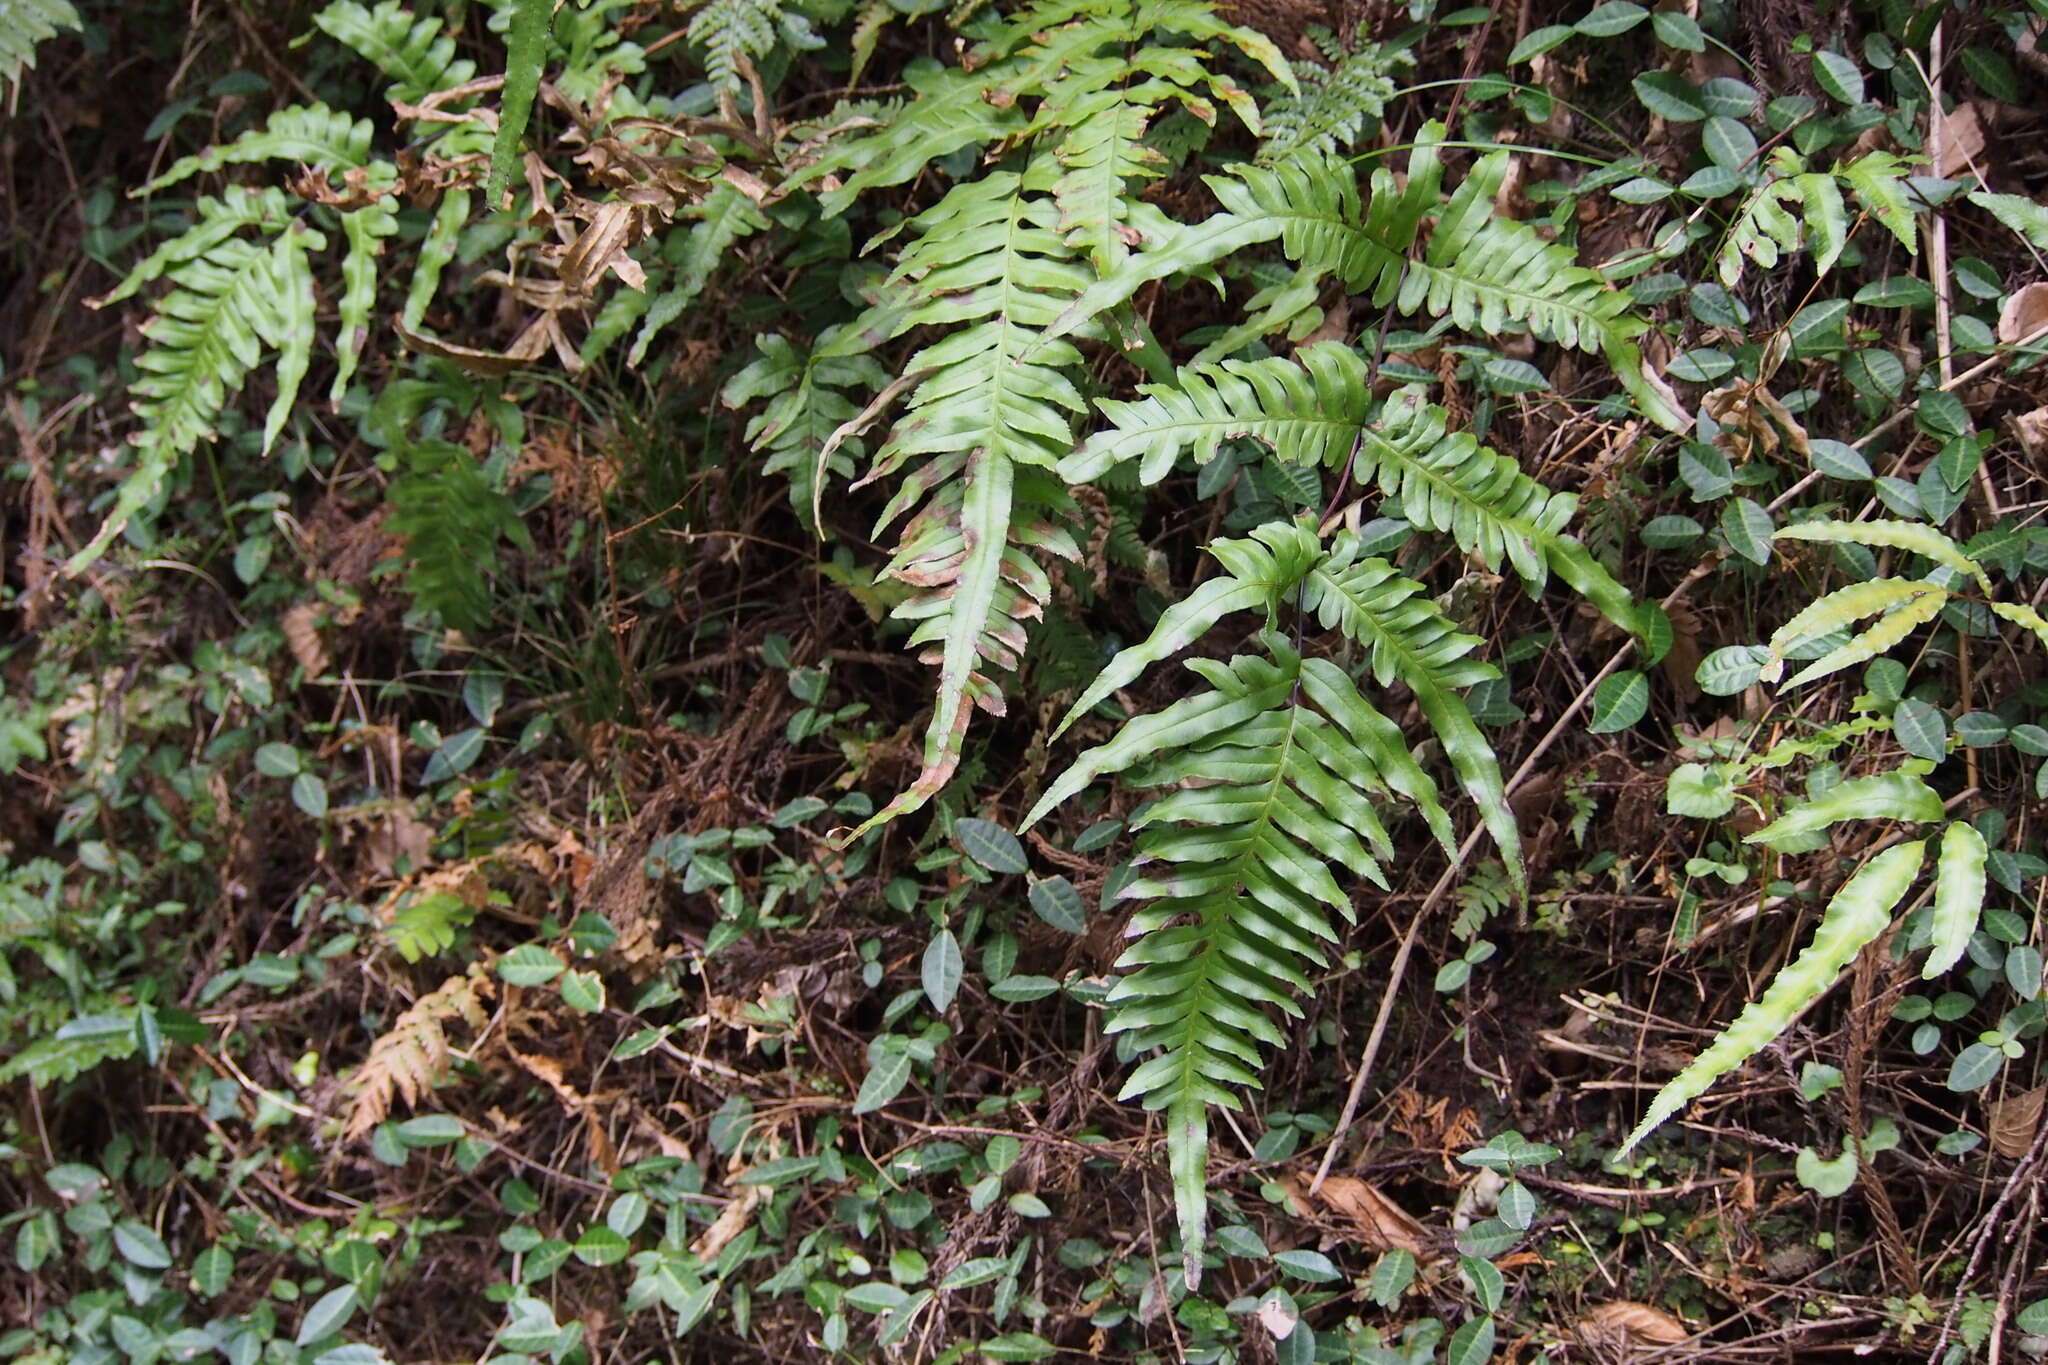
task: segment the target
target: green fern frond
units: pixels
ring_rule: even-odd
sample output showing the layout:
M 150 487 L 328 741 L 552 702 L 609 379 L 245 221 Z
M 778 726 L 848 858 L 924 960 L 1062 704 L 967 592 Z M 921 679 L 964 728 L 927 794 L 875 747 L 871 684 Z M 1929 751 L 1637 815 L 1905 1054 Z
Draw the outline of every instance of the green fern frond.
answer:
M 802 348 L 772 332 L 755 338 L 759 357 L 732 377 L 722 390 L 722 402 L 735 409 L 767 398 L 767 408 L 749 420 L 745 435 L 753 450 L 767 454 L 763 470 L 789 479 L 791 507 L 814 535 L 820 532 L 813 513 L 829 480 L 850 478 L 863 449 L 857 436 L 830 448 L 836 431 L 856 416 L 857 406 L 845 396 L 845 390 L 881 388 L 888 378 L 871 355 L 837 356 L 828 353 L 833 337 L 824 335 L 816 352 Z
M 735 243 L 769 228 L 769 221 L 753 201 L 731 184 L 721 181 L 714 184 L 703 200 L 684 211 L 684 216 L 695 219 L 684 237 L 667 287 L 647 300 L 643 322 L 629 352 L 627 364 L 637 370 L 655 336 L 682 315 L 687 306 L 700 295 Z
M 399 231 L 396 197 L 386 196 L 372 204 L 341 214 L 341 223 L 348 250 L 342 264 L 343 287 L 337 305 L 336 372 L 330 391 L 330 404 L 338 412 L 367 340 L 380 276 L 378 265 L 385 242 Z
M 1453 898 L 1459 909 L 1450 926 L 1453 936 L 1464 942 L 1473 939 L 1487 922 L 1507 909 L 1515 900 L 1514 889 L 1502 864 L 1495 860 L 1489 859 L 1468 870 L 1453 892 Z
M 801 49 L 821 47 L 824 42 L 813 33 L 805 15 L 782 0 L 710 0 L 692 18 L 686 32 L 687 40 L 705 54 L 705 69 L 714 87 L 736 94 L 747 87 L 742 68 L 743 61 L 758 64 L 782 39 Z
M 1807 171 L 1803 160 L 1789 147 L 1777 147 L 1766 161 L 1766 175 L 1739 207 L 1716 258 L 1717 274 L 1725 286 L 1735 288 L 1748 261 L 1768 270 L 1777 267 L 1782 255 L 1799 251 L 1803 232 L 1817 274 L 1825 274 L 1834 266 L 1847 242 L 1850 227 L 1844 188 L 1910 251 L 1917 251 L 1917 227 L 1907 186 L 1913 167 L 1889 152 L 1871 152 L 1824 172 Z
M 1336 58 L 1333 66 L 1327 68 L 1311 62 L 1297 62 L 1292 66 L 1300 86 L 1299 94 L 1278 98 L 1265 112 L 1266 135 L 1256 159 L 1263 164 L 1277 164 L 1302 153 L 1333 153 L 1355 147 L 1377 124 L 1395 88 L 1388 70 L 1407 56 L 1388 52 L 1381 44 L 1370 44 Z
M 467 449 L 447 441 L 426 440 L 404 447 L 405 473 L 391 483 L 388 496 L 393 509 L 389 524 L 406 542 L 405 583 L 418 605 L 437 614 L 446 625 L 473 633 L 493 621 L 494 598 L 491 585 L 502 540 L 530 550 L 532 542 L 514 505 Z
M 1399 189 L 1385 168 L 1373 172 L 1371 195 L 1362 205 L 1347 164 L 1325 153 L 1303 154 L 1283 166 L 1241 166 L 1207 181 L 1225 210 L 1202 223 L 1176 227 L 1090 287 L 1050 330 L 1055 338 L 1128 299 L 1143 285 L 1172 275 L 1197 272 L 1253 245 L 1273 240 L 1315 280 L 1334 274 L 1352 293 L 1370 293 L 1375 305 L 1450 317 L 1462 328 L 1493 333 L 1524 326 L 1543 339 L 1602 354 L 1646 413 L 1668 428 L 1683 429 L 1688 421 L 1646 372 L 1635 339 L 1649 324 L 1630 310 L 1629 299 L 1595 272 L 1576 264 L 1569 248 L 1546 240 L 1529 225 L 1495 217 L 1490 205 L 1507 169 L 1506 152 L 1483 157 L 1439 212 L 1436 194 L 1443 170 L 1435 148 L 1442 129 L 1431 124 L 1411 155 L 1407 183 Z M 1412 255 L 1422 221 L 1434 211 L 1436 226 L 1420 256 Z
M 476 76 L 475 62 L 457 55 L 456 42 L 437 18 L 418 18 L 398 0 L 382 0 L 373 8 L 354 0 L 335 0 L 313 16 L 314 25 L 376 66 L 393 84 L 387 93 L 390 100 L 416 105 L 430 94 L 463 84 Z
M 1027 552 L 1033 549 L 1078 558 L 1071 536 L 1041 515 L 1065 493 L 1043 474 L 1029 482 L 1044 494 L 1022 502 L 1014 496 L 1022 471 L 1049 468 L 1071 447 L 1072 415 L 1085 407 L 1068 370 L 1080 364 L 1079 352 L 1066 342 L 1042 345 L 1042 328 L 1087 281 L 1086 268 L 1071 260 L 1053 203 L 1041 191 L 1050 174 L 1036 167 L 1031 178 L 1004 171 L 958 186 L 909 225 L 913 237 L 891 282 L 924 303 L 878 305 L 855 329 L 898 333 L 922 325 L 952 329 L 912 357 L 906 372 L 920 377 L 864 482 L 896 477 L 913 459 L 925 462 L 901 481 L 882 515 L 883 526 L 922 503 L 925 507 L 908 525 L 886 573 L 918 590 L 893 615 L 916 623 L 910 642 L 940 667 L 937 694 L 918 779 L 861 828 L 869 828 L 920 807 L 945 784 L 958 764 L 971 704 L 1000 715 L 1003 698 L 983 668 L 1015 669 L 1023 650 L 1025 621 L 1038 617 L 1051 585 Z
M 1237 611 L 1257 609 L 1271 617 L 1283 596 L 1300 583 L 1319 557 L 1320 547 L 1312 530 L 1298 523 L 1272 522 L 1255 528 L 1247 540 L 1218 539 L 1207 550 L 1225 569 L 1167 607 L 1146 640 L 1120 651 L 1079 697 L 1053 736 L 1057 737 L 1120 688 L 1136 680 L 1146 668 L 1168 658 L 1197 641 L 1223 617 Z
M 868 191 L 901 183 L 926 172 L 931 164 L 966 147 L 986 145 L 1023 130 L 1025 114 L 1010 98 L 992 98 L 1013 66 L 1008 64 L 968 72 L 925 59 L 907 65 L 903 78 L 915 96 L 910 105 L 878 121 L 869 136 L 843 136 L 794 178 L 797 183 L 812 183 L 830 176 L 844 176 L 843 184 L 821 191 L 819 198 L 825 217 L 837 216 Z
M 283 228 L 292 218 L 294 201 L 282 191 L 271 186 L 258 189 L 232 187 L 219 199 L 203 195 L 196 203 L 194 226 L 158 246 L 149 256 L 135 266 L 114 290 L 94 301 L 95 307 L 104 307 L 123 300 L 177 268 L 205 256 L 219 244 L 250 227 L 273 233 Z
M 1346 531 L 1338 536 L 1326 558 L 1308 573 L 1301 587 L 1302 608 L 1366 648 L 1374 678 L 1383 689 L 1399 682 L 1409 687 L 1465 791 L 1473 799 L 1518 891 L 1525 885 L 1519 835 L 1493 749 L 1480 732 L 1458 690 L 1499 676 L 1496 669 L 1470 656 L 1484 643 L 1455 629 L 1426 591 L 1383 559 L 1362 555 L 1357 537 Z M 1421 792 L 1404 791 L 1423 812 L 1439 842 L 1456 856 L 1448 822 L 1431 786 Z
M 462 231 L 470 218 L 474 192 L 466 188 L 452 187 L 443 191 L 428 231 L 415 253 L 413 272 L 400 316 L 403 327 L 416 332 L 423 326 L 426 310 L 437 292 L 442 274 L 455 256 Z
M 1866 661 L 1898 645 L 1908 634 L 1937 616 L 1950 598 L 1946 590 L 1929 581 L 1882 578 L 1845 586 L 1814 601 L 1779 628 L 1768 644 L 1772 654 L 1759 675 L 1763 681 L 1774 682 L 1781 676 L 1786 658 L 1798 645 L 1873 616 L 1881 618 L 1867 632 L 1828 652 L 1785 683 L 1786 688 L 1795 687 Z
M 1121 894 L 1148 903 L 1131 918 L 1135 943 L 1118 964 L 1131 969 L 1109 994 L 1111 1032 L 1134 1032 L 1138 1048 L 1157 1052 L 1131 1074 L 1121 1096 L 1167 1112 L 1169 1154 L 1182 1237 L 1183 1274 L 1191 1286 L 1199 1280 L 1206 1222 L 1206 1109 L 1241 1107 L 1232 1087 L 1256 1087 L 1264 1051 L 1285 1043 L 1267 1009 L 1298 1016 L 1297 996 L 1311 989 L 1305 971 L 1325 966 L 1324 945 L 1335 942 L 1331 911 L 1351 920 L 1352 903 L 1331 872 L 1332 865 L 1380 885 L 1391 844 L 1373 804 L 1386 790 L 1372 757 L 1373 736 L 1354 727 L 1367 707 L 1343 671 L 1324 660 L 1303 661 L 1272 639 L 1277 661 L 1255 656 L 1189 662 L 1211 689 L 1129 723 L 1107 744 L 1086 753 L 1026 817 L 1027 828 L 1075 787 L 1072 775 L 1121 773 L 1128 785 L 1165 791 L 1133 818 L 1140 876 Z
M 1141 401 L 1100 400 L 1113 428 L 1092 437 L 1060 464 L 1062 476 L 1074 482 L 1090 481 L 1116 465 L 1135 460 L 1146 485 L 1162 480 L 1186 449 L 1198 465 L 1213 459 L 1224 441 L 1248 436 L 1270 447 L 1281 460 L 1337 468 L 1354 455 L 1353 472 L 1362 483 L 1376 483 L 1412 524 L 1442 532 L 1495 571 L 1508 562 L 1534 592 L 1555 572 L 1617 624 L 1633 632 L 1639 625 L 1638 608 L 1626 590 L 1564 529 L 1577 505 L 1576 495 L 1552 492 L 1524 474 L 1512 459 L 1481 445 L 1468 433 L 1450 431 L 1446 412 L 1404 389 L 1374 412 L 1366 363 L 1356 350 L 1336 342 L 1303 347 L 1295 357 L 1183 366 L 1176 386 L 1144 385 Z
M 18 85 L 23 69 L 33 69 L 35 49 L 39 44 L 63 31 L 80 29 L 81 21 L 74 7 L 66 0 L 0 0 L 0 83 Z
M 1411 389 L 1392 394 L 1360 443 L 1354 472 L 1362 483 L 1376 478 L 1383 493 L 1399 499 L 1401 516 L 1416 525 L 1448 534 L 1460 547 L 1497 572 L 1505 560 L 1533 592 L 1554 572 L 1623 631 L 1640 632 L 1639 609 L 1630 595 L 1580 542 L 1562 532 L 1577 508 L 1577 495 L 1552 492 L 1522 472 L 1515 460 L 1481 445 L 1470 433 L 1449 430 L 1449 414 Z
M 369 164 L 373 133 L 370 119 L 357 119 L 319 104 L 309 106 L 291 106 L 275 112 L 262 129 L 253 129 L 232 141 L 178 160 L 166 172 L 133 193 L 138 196 L 153 193 L 197 174 L 216 171 L 230 165 L 276 160 L 313 166 L 330 175 Z
M 277 352 L 277 394 L 266 420 L 266 449 L 282 427 L 310 361 L 316 303 L 306 253 L 325 244 L 317 232 L 294 225 L 279 233 L 266 249 L 234 236 L 214 243 L 202 256 L 183 262 L 170 272 L 175 287 L 142 330 L 151 345 L 135 362 L 142 375 L 132 387 L 141 428 L 136 440 L 136 466 L 123 483 L 97 536 L 70 561 L 73 573 L 95 560 L 135 515 L 154 501 L 175 464 L 211 436 L 222 408 L 268 351 Z

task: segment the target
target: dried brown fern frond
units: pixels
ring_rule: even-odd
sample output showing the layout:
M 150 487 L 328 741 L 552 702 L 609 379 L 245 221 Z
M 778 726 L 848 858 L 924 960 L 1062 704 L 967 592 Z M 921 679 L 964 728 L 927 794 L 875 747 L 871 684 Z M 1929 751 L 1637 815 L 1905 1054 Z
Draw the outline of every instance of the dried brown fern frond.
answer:
M 390 1114 L 394 1096 L 402 1098 L 409 1107 L 416 1107 L 421 1096 L 431 1092 L 447 1069 L 450 1047 L 443 1023 L 459 1017 L 479 1034 L 488 1024 L 484 1003 L 492 994 L 493 982 L 478 963 L 467 974 L 449 977 L 439 988 L 415 1001 L 375 1043 L 353 1081 L 354 1093 L 344 1139 L 351 1142 L 363 1138 Z

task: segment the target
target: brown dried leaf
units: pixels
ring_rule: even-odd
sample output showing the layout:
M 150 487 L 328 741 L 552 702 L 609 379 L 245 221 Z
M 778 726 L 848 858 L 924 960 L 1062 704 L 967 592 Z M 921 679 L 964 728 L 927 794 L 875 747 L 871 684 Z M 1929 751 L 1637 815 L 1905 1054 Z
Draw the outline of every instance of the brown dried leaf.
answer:
M 398 811 L 387 816 L 370 829 L 364 840 L 364 850 L 376 875 L 383 879 L 396 875 L 399 863 L 404 860 L 412 873 L 426 866 L 435 832 L 434 827 L 414 818 L 410 811 Z
M 1402 1250 L 1425 1260 L 1431 1257 L 1424 1244 L 1428 1234 L 1424 1226 L 1369 1183 L 1354 1177 L 1330 1176 L 1312 1198 L 1328 1212 L 1349 1222 L 1354 1242 L 1364 1250 L 1379 1252 Z M 1307 1178 L 1290 1172 L 1280 1182 L 1286 1191 L 1293 1211 L 1302 1218 L 1313 1217 Z
M 2022 287 L 2009 298 L 2002 309 L 1998 325 L 1998 339 L 2005 344 L 2017 344 L 2032 337 L 2048 325 L 2048 283 L 2035 282 Z
M 2014 415 L 2010 420 L 2013 431 L 2030 457 L 2039 458 L 2048 452 L 2048 405 L 2023 414 Z
M 291 654 L 309 679 L 325 674 L 333 661 L 318 628 L 324 609 L 317 603 L 299 603 L 286 610 L 281 623 Z
M 731 1198 L 719 1215 L 691 1246 L 692 1253 L 702 1261 L 709 1262 L 749 1225 L 755 1208 L 766 1198 L 770 1188 L 764 1185 L 750 1184 L 740 1186 L 740 1192 Z
M 1989 1107 L 1989 1130 L 1991 1145 L 2001 1156 L 2016 1159 L 2024 1156 L 2031 1147 L 2039 1128 L 2048 1087 L 2037 1087 L 1993 1102 Z
M 446 1069 L 450 1050 L 443 1023 L 459 1017 L 480 1035 L 488 1023 L 482 1002 L 491 996 L 494 984 L 478 963 L 467 975 L 451 977 L 402 1013 L 387 1032 L 376 1039 L 367 1058 L 350 1082 L 355 1092 L 343 1140 L 353 1142 L 368 1134 L 389 1115 L 395 1097 L 414 1107 L 435 1087 Z
M 1612 1301 L 1595 1306 L 1578 1323 L 1579 1334 L 1589 1343 L 1613 1349 L 1628 1348 L 1654 1348 L 1678 1344 L 1691 1336 L 1691 1331 L 1680 1321 L 1662 1310 L 1636 1301 Z
M 1954 178 L 1972 170 L 1973 163 L 1981 164 L 1986 147 L 1985 121 L 1975 101 L 1960 102 L 1956 108 L 1939 119 L 1940 149 L 1936 174 L 1945 178 Z

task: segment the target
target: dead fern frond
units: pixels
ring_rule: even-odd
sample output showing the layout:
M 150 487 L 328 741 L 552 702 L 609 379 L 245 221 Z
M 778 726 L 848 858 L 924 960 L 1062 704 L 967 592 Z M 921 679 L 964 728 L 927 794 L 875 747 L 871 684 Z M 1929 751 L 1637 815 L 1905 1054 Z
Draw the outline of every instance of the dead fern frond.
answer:
M 453 976 L 405 1010 L 386 1033 L 377 1038 L 353 1081 L 355 1092 L 343 1139 L 352 1143 L 368 1135 L 391 1111 L 394 1096 L 403 1098 L 408 1107 L 416 1107 L 421 1096 L 431 1092 L 446 1071 L 451 1050 L 443 1023 L 458 1017 L 480 1034 L 488 1023 L 484 1003 L 490 996 L 494 985 L 478 963 L 466 975 Z

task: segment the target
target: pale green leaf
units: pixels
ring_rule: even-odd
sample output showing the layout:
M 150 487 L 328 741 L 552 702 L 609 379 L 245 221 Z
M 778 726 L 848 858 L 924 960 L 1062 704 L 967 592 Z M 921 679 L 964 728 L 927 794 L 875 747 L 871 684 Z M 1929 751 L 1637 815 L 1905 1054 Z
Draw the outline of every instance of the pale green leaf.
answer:
M 1833 986 L 1842 969 L 1889 924 L 1893 910 L 1906 893 L 1924 862 L 1925 843 L 1917 841 L 1896 846 L 1873 857 L 1832 899 L 1808 948 L 1776 975 L 1762 996 L 1746 1007 L 1712 1044 L 1655 1096 L 1644 1117 L 1621 1146 L 1620 1155 L 1632 1151 L 1645 1137 L 1726 1074 L 1773 1040 Z
M 1889 520 L 1868 522 L 1812 521 L 1785 527 L 1776 532 L 1776 538 L 1823 542 L 1860 544 L 1866 546 L 1904 549 L 1971 576 L 1988 595 L 1992 588 L 1981 566 L 1945 535 L 1925 524 Z
M 1846 820 L 1885 819 L 1922 822 L 1941 820 L 1945 814 L 1942 798 L 1919 777 L 1899 770 L 1840 782 L 1820 796 L 1802 802 L 1770 824 L 1747 836 L 1744 842 L 1777 847 Z

